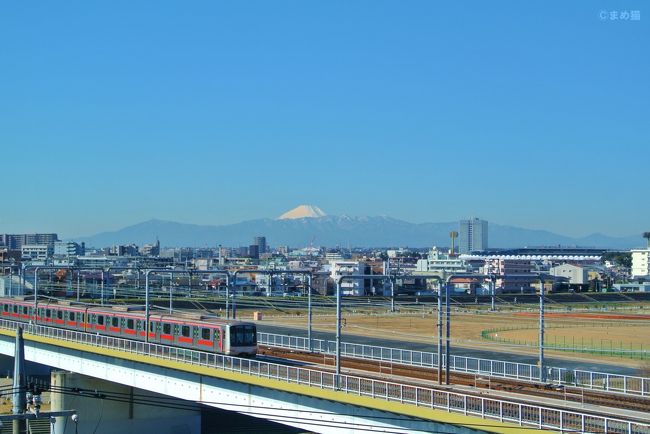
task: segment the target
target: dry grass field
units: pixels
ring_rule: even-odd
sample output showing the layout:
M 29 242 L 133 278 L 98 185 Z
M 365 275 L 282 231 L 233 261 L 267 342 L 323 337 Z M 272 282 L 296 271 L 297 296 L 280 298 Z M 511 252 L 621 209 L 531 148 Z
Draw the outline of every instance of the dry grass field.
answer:
M 650 316 L 626 311 L 626 314 L 550 313 L 546 319 L 546 342 L 548 355 L 570 359 L 599 359 L 627 366 L 643 368 L 650 364 Z M 486 349 L 497 351 L 533 354 L 537 352 L 538 328 L 538 313 L 471 311 L 453 311 L 451 331 L 453 344 L 461 346 Z M 433 348 L 437 341 L 436 313 L 392 313 L 368 311 L 364 313 L 344 313 L 343 334 L 351 334 L 417 342 L 430 342 Z M 306 328 L 306 315 L 266 315 L 263 322 Z M 314 329 L 333 332 L 335 328 L 335 315 L 314 315 L 313 322 Z M 598 349 L 589 352 L 551 350 L 553 346 L 563 348 Z M 645 361 L 639 357 L 645 354 Z M 635 358 L 630 351 L 634 349 Z

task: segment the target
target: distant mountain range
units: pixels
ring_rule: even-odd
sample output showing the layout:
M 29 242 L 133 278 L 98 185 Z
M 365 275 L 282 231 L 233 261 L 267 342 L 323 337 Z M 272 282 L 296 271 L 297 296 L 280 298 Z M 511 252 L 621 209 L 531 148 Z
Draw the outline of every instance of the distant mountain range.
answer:
M 140 245 L 160 240 L 162 246 L 173 247 L 189 246 L 202 247 L 207 246 L 214 247 L 220 244 L 226 246 L 242 246 L 251 244 L 254 236 L 265 235 L 270 246 L 287 245 L 294 247 L 315 246 L 374 247 L 407 246 L 412 247 L 449 246 L 449 231 L 458 229 L 458 222 L 416 224 L 388 217 L 329 216 L 285 219 L 260 219 L 225 225 L 194 225 L 154 219 L 113 231 L 100 233 L 93 236 L 74 238 L 77 242 L 85 242 L 88 247 L 100 247 L 133 243 Z M 625 237 L 612 237 L 598 233 L 579 238 L 573 238 L 542 230 L 534 230 L 489 223 L 489 247 L 494 248 L 513 248 L 531 246 L 570 246 L 627 249 L 644 245 L 640 235 Z

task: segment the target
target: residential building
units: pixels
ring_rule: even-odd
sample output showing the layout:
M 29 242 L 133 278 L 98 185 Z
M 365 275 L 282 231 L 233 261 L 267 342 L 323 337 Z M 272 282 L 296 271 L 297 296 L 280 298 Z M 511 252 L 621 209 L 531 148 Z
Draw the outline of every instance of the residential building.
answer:
M 51 257 L 53 253 L 53 249 L 47 244 L 24 244 L 21 248 L 21 255 L 24 260 L 39 261 L 44 261 Z
M 633 277 L 639 277 L 650 276 L 650 247 L 645 249 L 635 249 L 631 250 L 632 256 L 632 268 L 631 273 Z
M 459 223 L 459 251 L 461 254 L 466 253 L 479 252 L 487 250 L 488 246 L 488 222 L 477 218 L 474 218 L 469 220 L 461 220 Z
M 136 256 L 139 254 L 139 250 L 138 246 L 134 244 L 128 245 L 116 245 L 110 248 L 110 254 L 118 256 Z
M 79 244 L 75 242 L 68 242 L 58 241 L 54 243 L 54 249 L 53 251 L 55 256 L 62 256 L 66 257 L 79 256 L 85 256 L 85 243 Z
M 429 272 L 434 273 L 440 276 L 467 272 L 467 265 L 465 261 L 460 259 L 456 256 L 450 255 L 441 251 L 434 246 L 429 252 L 426 259 L 421 259 L 416 262 L 416 272 Z
M 155 244 L 146 244 L 140 249 L 140 253 L 144 256 L 159 256 L 160 252 L 160 243 L 158 239 Z
M 326 252 L 325 255 L 325 261 L 330 263 L 338 261 L 343 261 L 344 259 L 343 255 L 340 252 L 337 251 L 333 252 Z
M 0 235 L 0 245 L 9 249 L 17 250 L 21 250 L 22 246 L 28 244 L 30 245 L 45 244 L 53 248 L 55 242 L 58 241 L 58 235 L 55 233 L 37 233 L 33 234 L 6 234 Z
M 366 274 L 366 266 L 365 262 L 355 261 L 343 261 L 339 260 L 330 262 L 330 276 L 336 284 L 341 276 L 348 275 L 361 275 Z M 365 295 L 366 291 L 366 279 L 345 279 L 341 284 L 341 294 L 359 296 Z
M 527 292 L 531 290 L 531 284 L 537 281 L 537 277 L 532 272 L 532 264 L 530 260 L 512 259 L 497 257 L 492 258 L 486 258 L 483 267 L 483 274 L 496 275 L 496 291 L 505 293 L 522 292 Z

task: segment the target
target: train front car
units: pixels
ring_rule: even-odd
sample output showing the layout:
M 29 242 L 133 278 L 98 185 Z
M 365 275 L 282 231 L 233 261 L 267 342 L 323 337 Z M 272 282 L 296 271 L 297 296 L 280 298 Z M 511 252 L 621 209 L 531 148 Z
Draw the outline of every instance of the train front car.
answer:
M 227 345 L 225 349 L 225 353 L 232 356 L 253 357 L 257 354 L 257 338 L 256 325 L 252 323 L 240 322 L 231 322 L 227 328 L 228 332 L 226 338 Z

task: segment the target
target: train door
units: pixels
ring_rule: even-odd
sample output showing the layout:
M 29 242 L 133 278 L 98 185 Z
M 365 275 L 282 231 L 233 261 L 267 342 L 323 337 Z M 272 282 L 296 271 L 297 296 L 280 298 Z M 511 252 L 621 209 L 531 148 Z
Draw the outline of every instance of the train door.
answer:
M 226 326 L 219 329 L 220 333 L 220 351 L 225 354 L 228 354 L 230 350 L 230 332 L 229 334 L 230 327 Z
M 87 331 L 87 321 L 86 313 L 85 311 L 83 312 L 77 312 L 77 316 L 78 328 L 81 331 Z
M 52 323 L 53 319 L 52 318 L 52 309 L 48 308 L 47 307 L 44 311 L 44 313 L 43 317 L 44 323 L 48 324 Z
M 59 309 L 53 309 L 52 311 L 54 318 L 54 324 L 59 327 L 61 327 L 65 326 L 64 311 L 63 311 Z
M 107 321 L 106 317 L 104 315 L 100 314 L 93 314 L 93 318 L 92 322 L 94 325 L 95 330 L 98 330 L 104 332 L 106 331 Z
M 123 327 L 122 332 L 126 338 L 132 338 L 136 336 L 137 332 L 136 327 L 136 323 L 134 318 L 124 318 L 122 319 Z
M 65 314 L 65 319 L 66 327 L 69 328 L 77 329 L 77 326 L 78 320 L 76 312 L 72 311 L 66 311 Z
M 174 338 L 172 324 L 167 322 L 163 322 L 162 325 L 162 329 L 160 335 L 160 343 L 168 345 L 173 344 Z
M 149 342 L 156 343 L 160 343 L 161 341 L 160 336 L 162 327 L 160 322 L 156 321 L 151 321 L 150 319 L 149 326 Z M 144 340 L 144 331 L 141 335 Z
M 120 317 L 114 316 L 107 316 L 108 323 L 109 321 L 108 328 L 109 334 L 117 335 L 121 335 L 121 331 L 122 323 L 121 325 Z
M 144 330 L 145 325 L 143 320 L 138 319 L 135 322 L 136 331 L 135 338 L 139 340 L 145 340 L 145 333 L 146 335 L 145 328 Z
M 183 324 L 176 324 L 175 329 L 176 341 L 179 346 L 191 348 L 193 346 L 192 327 L 191 325 Z

